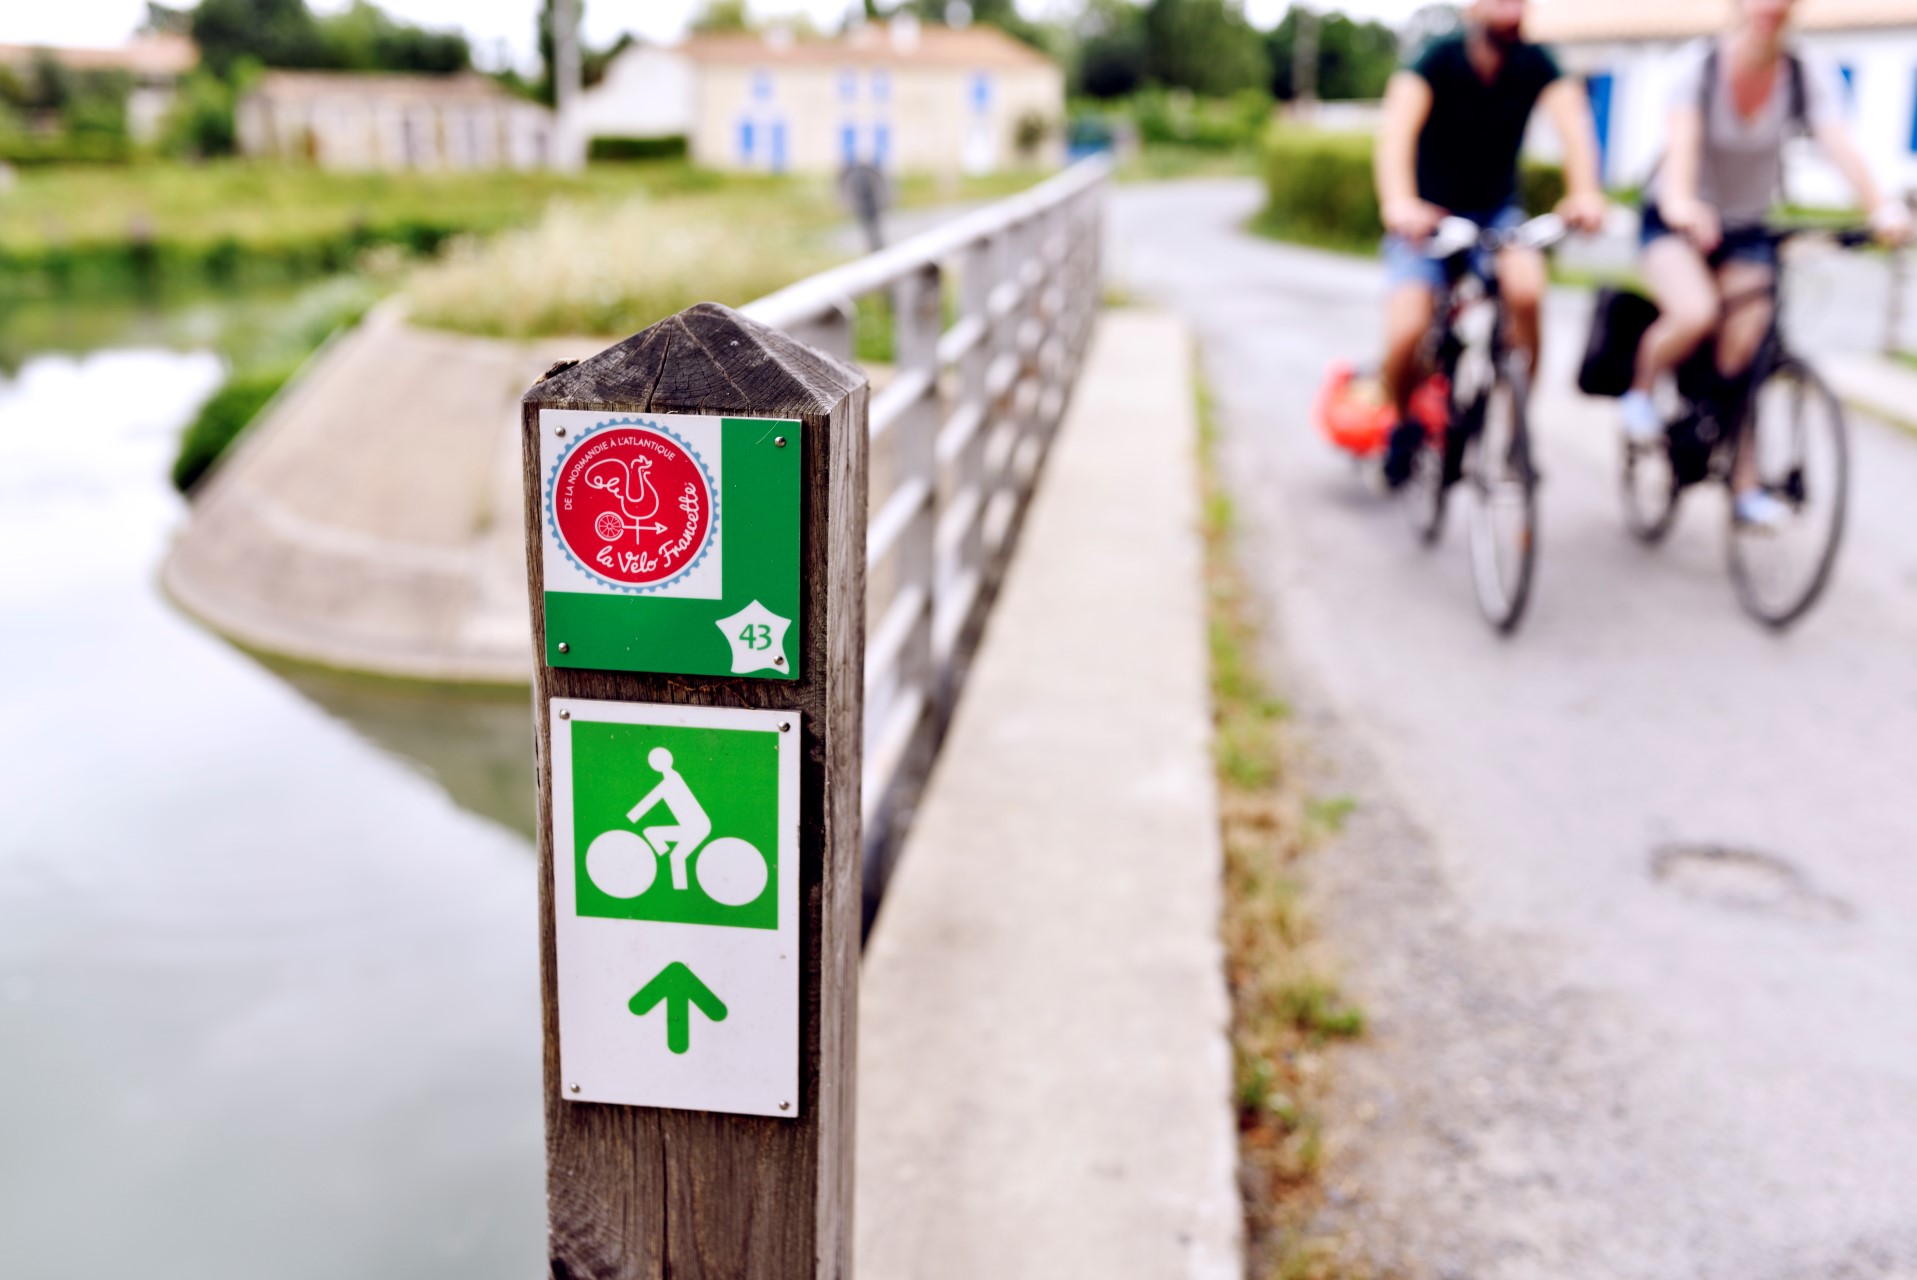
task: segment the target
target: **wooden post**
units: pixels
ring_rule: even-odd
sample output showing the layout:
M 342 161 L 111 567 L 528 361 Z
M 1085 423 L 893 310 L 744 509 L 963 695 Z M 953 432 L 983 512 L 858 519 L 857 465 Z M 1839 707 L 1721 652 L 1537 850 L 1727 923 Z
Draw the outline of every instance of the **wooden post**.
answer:
M 526 533 L 537 673 L 534 704 L 538 763 L 540 928 L 550 1276 L 569 1280 L 683 1277 L 818 1278 L 850 1275 L 857 959 L 860 934 L 860 781 L 865 572 L 867 386 L 859 372 L 719 305 L 701 303 L 581 363 L 556 366 L 522 400 Z M 555 909 L 573 910 L 555 899 L 554 744 L 549 709 L 554 698 L 797 712 L 801 733 L 798 839 L 798 1090 L 796 1118 L 573 1101 L 562 1078 Z M 799 420 L 798 613 L 786 651 L 795 654 L 796 680 L 620 671 L 557 665 L 543 612 L 547 521 L 541 414 L 554 409 L 618 415 L 679 414 Z M 723 566 L 729 582 L 745 545 L 728 541 Z M 734 510 L 714 516 L 739 530 L 750 513 Z

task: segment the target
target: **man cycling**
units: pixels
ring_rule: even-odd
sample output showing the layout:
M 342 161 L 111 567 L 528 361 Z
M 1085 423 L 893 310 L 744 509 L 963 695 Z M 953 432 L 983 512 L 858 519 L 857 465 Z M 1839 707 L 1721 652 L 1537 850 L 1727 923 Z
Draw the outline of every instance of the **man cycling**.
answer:
M 1486 227 L 1515 227 L 1525 217 L 1517 201 L 1519 152 L 1533 107 L 1542 106 L 1562 145 L 1568 192 L 1557 210 L 1576 230 L 1595 231 L 1602 223 L 1606 206 L 1598 181 L 1594 125 L 1581 84 L 1564 78 L 1547 50 L 1522 40 L 1525 0 L 1474 0 L 1461 33 L 1432 42 L 1413 65 L 1394 74 L 1387 88 L 1375 157 L 1375 175 L 1386 236 L 1384 248 L 1388 287 L 1384 376 L 1399 417 L 1385 451 L 1386 484 L 1399 489 L 1408 478 L 1424 431 L 1408 414 L 1409 401 L 1422 373 L 1417 367 L 1420 342 L 1432 323 L 1436 295 L 1445 283 L 1441 265 L 1425 256 L 1420 246 L 1445 216 L 1456 214 Z M 1540 252 L 1507 247 L 1495 265 L 1509 320 L 1511 345 L 1535 362 L 1546 267 Z

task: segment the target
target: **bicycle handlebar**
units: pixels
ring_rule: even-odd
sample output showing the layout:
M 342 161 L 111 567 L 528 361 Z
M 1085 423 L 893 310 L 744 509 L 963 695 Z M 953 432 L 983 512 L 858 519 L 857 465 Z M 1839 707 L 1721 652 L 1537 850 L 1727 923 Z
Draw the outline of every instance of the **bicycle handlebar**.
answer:
M 1426 256 L 1441 262 L 1475 250 L 1494 252 L 1507 248 L 1546 249 L 1564 239 L 1569 233 L 1568 224 L 1557 214 L 1546 214 L 1531 219 L 1513 228 L 1483 227 L 1471 220 L 1454 215 L 1444 218 L 1423 246 Z

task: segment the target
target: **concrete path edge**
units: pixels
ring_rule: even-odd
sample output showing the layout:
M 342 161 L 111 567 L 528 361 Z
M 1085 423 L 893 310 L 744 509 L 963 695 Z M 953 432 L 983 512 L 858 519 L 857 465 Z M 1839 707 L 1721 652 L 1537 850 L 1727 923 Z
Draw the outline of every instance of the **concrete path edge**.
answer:
M 1211 741 L 1190 335 L 1181 320 L 1164 314 L 1118 310 L 1103 317 L 987 634 L 866 951 L 862 982 L 856 1212 L 858 1274 L 867 1279 L 1082 1276 L 1218 1279 L 1243 1275 L 1243 1241 L 1230 1087 L 1229 1013 L 1218 928 L 1222 865 Z

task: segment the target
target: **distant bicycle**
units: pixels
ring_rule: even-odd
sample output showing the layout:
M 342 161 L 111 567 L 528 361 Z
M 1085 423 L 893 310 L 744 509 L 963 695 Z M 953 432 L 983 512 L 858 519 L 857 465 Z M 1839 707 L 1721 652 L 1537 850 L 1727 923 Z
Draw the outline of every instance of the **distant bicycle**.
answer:
M 1435 544 L 1442 532 L 1450 490 L 1460 483 L 1470 497 L 1469 546 L 1475 593 L 1483 616 L 1502 634 L 1515 630 L 1528 603 L 1537 559 L 1537 471 L 1528 424 L 1529 375 L 1523 355 L 1509 346 L 1506 315 L 1495 270 L 1496 254 L 1508 247 L 1546 250 L 1568 234 L 1564 220 L 1553 214 L 1534 218 L 1512 229 L 1484 228 L 1464 218 L 1445 218 L 1425 246 L 1426 255 L 1445 264 L 1447 286 L 1438 299 L 1424 354 L 1433 386 L 1449 409 L 1443 429 L 1429 430 L 1416 458 L 1405 497 L 1414 530 L 1423 544 Z
M 1708 341 L 1677 370 L 1662 443 L 1624 446 L 1621 487 L 1629 532 L 1646 544 L 1658 544 L 1672 527 L 1683 490 L 1711 478 L 1730 486 L 1740 449 L 1753 449 L 1761 487 L 1790 508 L 1791 518 L 1785 527 L 1755 526 L 1731 518 L 1728 551 L 1729 571 L 1739 603 L 1755 619 L 1780 629 L 1804 615 L 1828 583 L 1844 531 L 1849 481 L 1847 425 L 1839 400 L 1809 364 L 1791 350 L 1783 330 L 1783 271 L 1778 271 L 1769 286 L 1725 299 L 1724 312 L 1767 299 L 1772 305 L 1771 325 L 1748 372 L 1727 379 L 1716 372 L 1714 342 Z M 1867 228 L 1766 227 L 1775 244 L 1809 236 L 1826 237 L 1845 249 L 1868 245 L 1874 237 Z

